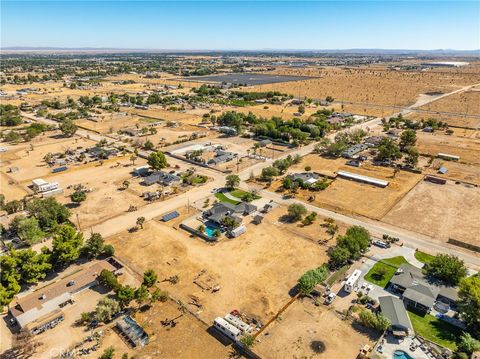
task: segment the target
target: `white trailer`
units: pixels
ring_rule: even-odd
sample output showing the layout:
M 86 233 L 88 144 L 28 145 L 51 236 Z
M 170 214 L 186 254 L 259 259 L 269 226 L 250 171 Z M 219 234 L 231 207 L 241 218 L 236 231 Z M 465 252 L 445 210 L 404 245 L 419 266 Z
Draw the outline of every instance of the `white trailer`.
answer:
M 252 327 L 246 323 L 236 316 L 235 316 L 231 314 L 227 314 L 224 318 L 225 320 L 234 326 L 242 331 L 242 333 L 246 334 L 251 332 L 252 331 Z
M 232 340 L 236 341 L 240 341 L 239 340 L 241 336 L 241 330 L 229 323 L 223 318 L 219 317 L 216 317 L 214 321 L 214 327 L 218 330 L 223 334 Z
M 347 278 L 347 279 L 344 285 L 344 289 L 346 292 L 351 293 L 354 289 L 361 275 L 361 270 L 357 269 Z

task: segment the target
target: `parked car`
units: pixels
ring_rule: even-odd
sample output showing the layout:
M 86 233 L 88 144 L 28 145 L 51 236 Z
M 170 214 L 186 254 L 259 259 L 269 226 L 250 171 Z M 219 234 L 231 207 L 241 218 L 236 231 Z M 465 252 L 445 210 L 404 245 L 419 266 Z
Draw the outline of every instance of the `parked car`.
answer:
M 371 244 L 373 244 L 379 247 L 384 248 L 389 248 L 390 246 L 389 244 L 383 241 L 379 240 L 375 240 L 371 242 L 373 243 Z
M 330 293 L 325 300 L 325 304 L 327 304 L 327 305 L 331 304 L 336 297 L 336 294 L 334 293 Z

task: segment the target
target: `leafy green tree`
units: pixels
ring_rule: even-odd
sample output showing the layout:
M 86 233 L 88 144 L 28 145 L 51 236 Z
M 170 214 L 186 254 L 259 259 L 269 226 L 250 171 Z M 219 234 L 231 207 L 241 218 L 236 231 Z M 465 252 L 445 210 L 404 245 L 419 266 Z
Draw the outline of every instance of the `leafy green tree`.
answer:
M 147 140 L 144 144 L 144 149 L 149 150 L 153 150 L 155 146 L 154 145 L 150 140 Z
M 232 189 L 233 189 L 239 186 L 240 182 L 240 178 L 238 175 L 234 175 L 233 174 L 226 176 L 226 187 Z
M 310 270 L 303 274 L 298 280 L 298 284 L 297 284 L 299 292 L 303 295 L 308 295 L 314 289 L 316 285 L 324 281 L 327 277 L 329 273 L 328 269 L 326 265 L 323 265 L 315 269 Z
M 89 258 L 96 258 L 103 254 L 105 243 L 103 238 L 101 234 L 99 233 L 92 233 L 90 237 L 86 242 L 83 248 L 82 247 L 82 252 Z
M 401 158 L 402 157 L 399 146 L 391 139 L 389 138 L 383 138 L 379 145 L 378 150 L 377 156 L 376 158 L 381 161 L 392 160 L 396 160 Z
M 37 219 L 42 230 L 50 230 L 55 228 L 59 224 L 66 222 L 70 216 L 70 211 L 63 205 L 56 201 L 56 199 L 52 197 L 42 199 L 35 199 L 27 203 L 26 208 L 30 215 Z
M 138 305 L 142 305 L 149 297 L 149 292 L 146 286 L 142 285 L 135 291 L 135 299 Z
M 246 335 L 245 335 L 240 339 L 241 343 L 245 345 L 245 346 L 249 348 L 253 346 L 255 342 L 255 338 L 252 335 L 248 334 Z
M 107 297 L 103 297 L 105 298 L 100 299 L 96 306 L 95 315 L 95 319 L 100 322 L 108 323 L 116 313 L 120 312 L 120 307 L 119 302 L 113 299 Z
M 52 266 L 50 262 L 50 255 L 46 253 L 38 253 L 30 249 L 19 251 L 17 252 L 17 262 L 18 264 L 17 269 L 20 274 L 21 282 L 28 284 L 35 284 L 40 280 L 45 278 L 46 274 L 51 270 Z
M 109 270 L 103 269 L 100 273 L 99 277 L 98 278 L 99 283 L 107 288 L 116 292 L 120 289 L 121 286 L 116 276 L 111 272 Z
M 418 164 L 419 156 L 419 151 L 414 147 L 410 147 L 406 149 L 406 153 L 405 162 L 408 166 L 414 167 Z
M 163 152 L 157 151 L 159 152 L 154 152 L 149 155 L 147 160 L 148 166 L 149 164 L 151 168 L 155 170 L 160 170 L 168 166 L 168 164 L 165 156 Z
M 416 131 L 412 129 L 408 129 L 404 131 L 403 132 L 400 137 L 400 147 L 403 149 L 415 146 L 417 140 Z
M 457 285 L 461 279 L 467 276 L 467 269 L 463 261 L 457 257 L 453 255 L 443 254 L 437 254 L 430 262 L 425 265 L 425 269 L 427 274 L 441 280 L 447 284 L 453 285 Z
M 470 333 L 464 332 L 460 339 L 460 341 L 457 345 L 457 347 L 459 351 L 467 353 L 469 355 L 476 351 L 480 351 L 480 340 L 476 340 L 476 339 L 472 337 Z
M 63 120 L 59 127 L 60 130 L 64 136 L 68 137 L 72 137 L 76 132 L 78 128 L 73 122 L 71 119 L 66 119 L 64 120 Z
M 261 176 L 262 179 L 268 181 L 272 181 L 273 177 L 275 177 L 279 175 L 279 170 L 275 167 L 270 166 L 262 169 Z
M 11 201 L 6 203 L 3 207 L 3 208 L 8 214 L 12 214 L 17 212 L 21 210 L 23 207 L 23 203 L 17 200 L 13 200 Z
M 288 206 L 288 215 L 291 219 L 293 221 L 297 221 L 301 219 L 307 212 L 307 210 L 305 206 L 299 203 L 295 203 Z
M 459 299 L 458 303 L 462 319 L 466 322 L 468 328 L 473 335 L 478 339 L 480 339 L 480 278 L 478 275 L 465 278 L 460 282 L 459 291 Z
M 285 176 L 282 181 L 282 187 L 285 189 L 290 189 L 292 187 L 293 181 L 289 176 Z
M 86 191 L 84 190 L 79 189 L 72 193 L 70 197 L 72 202 L 79 203 L 85 201 L 87 197 Z
M 126 286 L 121 286 L 116 293 L 121 307 L 124 308 L 128 306 L 129 305 L 131 301 L 135 299 L 135 289 L 128 285 L 124 285 Z
M 366 309 L 362 309 L 359 314 L 359 319 L 362 324 L 367 327 L 383 332 L 389 328 L 391 324 L 388 318 L 387 318 L 382 314 L 376 314 Z
M 16 226 L 16 232 L 20 239 L 24 240 L 30 245 L 36 244 L 41 241 L 45 237 L 45 233 L 41 229 L 37 219 L 33 217 L 29 218 L 24 218 L 19 221 Z
M 329 263 L 332 268 L 338 268 L 346 264 L 347 264 L 348 260 L 352 257 L 352 255 L 347 247 L 336 246 L 329 251 L 330 260 Z
M 149 288 L 154 286 L 158 279 L 158 275 L 156 273 L 153 269 L 149 269 L 143 273 L 143 285 L 144 285 Z
M 72 262 L 78 259 L 83 242 L 83 234 L 79 232 L 73 227 L 69 225 L 62 225 L 57 231 L 54 236 L 52 244 L 52 259 L 55 264 L 59 266 L 63 266 Z
M 158 301 L 165 302 L 168 300 L 169 296 L 167 292 L 165 291 L 161 291 L 161 290 L 157 288 L 151 293 L 150 298 L 150 304 L 151 304 Z

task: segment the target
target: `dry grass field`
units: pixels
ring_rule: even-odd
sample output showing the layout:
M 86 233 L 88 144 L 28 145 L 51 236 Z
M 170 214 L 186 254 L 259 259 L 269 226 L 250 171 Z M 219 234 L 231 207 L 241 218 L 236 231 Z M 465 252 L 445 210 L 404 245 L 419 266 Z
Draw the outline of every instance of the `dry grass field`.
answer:
M 464 92 L 459 93 L 440 99 L 429 104 L 419 108 L 432 111 L 446 112 L 450 112 L 462 114 L 466 116 L 471 115 L 480 115 L 480 89 L 473 88 Z
M 441 242 L 445 242 L 449 238 L 465 241 L 480 246 L 480 240 L 477 235 L 480 231 L 480 224 L 478 217 L 480 210 L 480 190 L 471 186 L 457 185 L 449 182 L 445 185 L 439 185 L 426 182 L 421 182 L 406 196 L 381 220 L 413 231 L 429 235 Z
M 296 283 L 298 277 L 307 270 L 320 265 L 327 260 L 325 249 L 309 239 L 296 236 L 269 222 L 272 218 L 267 214 L 268 221 L 258 226 L 249 223 L 247 233 L 236 239 L 222 241 L 215 245 L 209 245 L 199 238 L 192 238 L 183 230 L 172 227 L 188 216 L 184 209 L 180 209 L 182 215 L 176 222 L 164 224 L 155 220 L 147 223 L 144 229 L 136 232 L 134 236 L 124 232 L 106 240 L 116 247 L 116 252 L 120 259 L 140 273 L 151 267 L 157 271 L 160 281 L 174 275 L 179 275 L 179 281 L 176 285 L 165 283 L 161 287 L 167 290 L 175 297 L 181 300 L 191 310 L 197 311 L 201 319 L 209 323 L 217 316 L 222 316 L 234 309 L 238 309 L 256 317 L 265 322 L 290 298 L 289 291 Z M 222 288 L 215 294 L 203 289 L 192 281 L 200 274 L 199 281 L 217 284 Z M 192 296 L 196 297 L 201 304 L 201 308 L 188 304 L 192 300 Z
M 438 131 L 433 133 L 417 132 L 417 147 L 420 153 L 435 156 L 439 153 L 443 153 L 460 156 L 459 162 L 476 165 L 480 165 L 480 140 L 473 138 L 467 138 L 444 134 L 443 132 Z
M 451 161 L 447 161 L 439 159 L 435 159 L 431 167 L 426 172 L 435 176 L 449 179 L 455 181 L 457 180 L 480 185 L 480 166 L 455 162 Z M 441 167 L 445 167 L 449 171 L 445 174 L 439 174 L 437 170 Z
M 301 163 L 290 169 L 289 172 L 297 172 L 304 171 L 304 167 L 307 165 L 311 166 L 312 171 L 327 175 L 332 175 L 339 170 L 342 170 L 380 179 L 386 180 L 390 182 L 386 188 L 382 188 L 338 178 L 324 191 L 314 192 L 303 190 L 299 190 L 296 197 L 306 201 L 311 195 L 315 196 L 313 203 L 321 207 L 347 214 L 357 214 L 375 219 L 380 219 L 421 180 L 422 175 L 401 171 L 393 179 L 394 171 L 392 168 L 377 166 L 368 163 L 359 168 L 348 166 L 345 159 L 339 159 L 333 160 L 325 158 L 313 154 L 304 157 Z M 281 182 L 277 182 L 272 185 L 276 188 L 281 186 Z
M 420 94 L 433 91 L 450 92 L 464 86 L 480 83 L 480 74 L 460 74 L 453 71 L 446 71 L 441 74 L 430 72 L 411 72 L 387 71 L 364 68 L 355 69 L 333 68 L 317 68 L 311 67 L 303 69 L 278 68 L 272 73 L 289 75 L 294 74 L 318 77 L 319 78 L 302 81 L 256 86 L 249 88 L 250 91 L 280 91 L 299 97 L 307 97 L 317 99 L 323 99 L 327 96 L 332 96 L 338 101 L 347 101 L 388 105 L 400 105 L 405 106 L 412 105 Z
M 297 300 L 283 313 L 281 319 L 271 325 L 264 334 L 258 337 L 259 341 L 252 349 L 264 359 L 285 358 L 333 358 L 344 359 L 355 358 L 359 352 L 360 347 L 366 344 L 373 345 L 375 339 L 356 329 L 348 321 L 344 321 L 333 312 L 324 306 L 316 307 L 308 300 L 301 301 Z M 315 341 L 321 341 L 326 349 L 320 353 L 314 351 L 310 345 Z
M 219 341 L 207 331 L 208 327 L 189 314 L 181 311 L 176 304 L 170 301 L 168 302 L 155 304 L 149 311 L 137 313 L 135 318 L 145 329 L 149 333 L 154 333 L 150 337 L 148 345 L 142 348 L 135 353 L 139 358 L 163 358 L 167 359 L 186 358 L 227 358 L 232 351 L 231 345 L 226 346 Z M 174 328 L 166 328 L 161 325 L 160 320 L 176 318 L 180 316 Z

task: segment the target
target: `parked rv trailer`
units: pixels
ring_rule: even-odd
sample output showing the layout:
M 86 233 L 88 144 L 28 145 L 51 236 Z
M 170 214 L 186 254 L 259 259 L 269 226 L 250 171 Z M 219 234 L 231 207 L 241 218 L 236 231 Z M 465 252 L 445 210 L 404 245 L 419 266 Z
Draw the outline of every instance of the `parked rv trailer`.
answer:
M 346 292 L 351 293 L 354 289 L 360 277 L 362 272 L 358 269 L 356 269 L 347 279 L 346 283 L 345 281 L 344 289 Z

